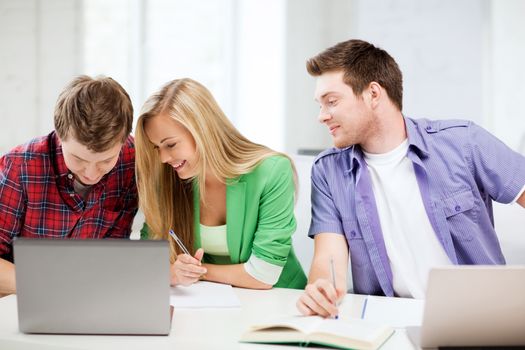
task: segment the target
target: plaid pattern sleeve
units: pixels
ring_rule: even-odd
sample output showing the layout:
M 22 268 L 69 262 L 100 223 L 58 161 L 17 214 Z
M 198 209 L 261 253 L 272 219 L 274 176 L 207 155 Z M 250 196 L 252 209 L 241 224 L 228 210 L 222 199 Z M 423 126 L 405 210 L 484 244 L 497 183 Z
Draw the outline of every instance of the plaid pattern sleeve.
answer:
M 12 261 L 12 240 L 16 237 L 51 238 L 126 238 L 130 235 L 132 222 L 137 210 L 137 194 L 134 171 L 134 149 L 133 140 L 131 136 L 124 143 L 117 165 L 94 186 L 85 200 L 75 192 L 73 185 L 74 177 L 65 165 L 60 141 L 53 132 L 46 136 L 35 139 L 24 145 L 19 146 L 0 158 L 0 207 L 2 214 L 0 218 L 0 257 Z
M 25 208 L 23 197 L 23 193 L 17 172 L 12 165 L 8 158 L 4 156 L 0 160 L 0 212 L 2 213 L 0 216 L 0 257 L 7 257 L 8 260 L 13 260 L 10 257 L 11 251 L 10 247 L 13 237 L 20 231 L 21 221 Z

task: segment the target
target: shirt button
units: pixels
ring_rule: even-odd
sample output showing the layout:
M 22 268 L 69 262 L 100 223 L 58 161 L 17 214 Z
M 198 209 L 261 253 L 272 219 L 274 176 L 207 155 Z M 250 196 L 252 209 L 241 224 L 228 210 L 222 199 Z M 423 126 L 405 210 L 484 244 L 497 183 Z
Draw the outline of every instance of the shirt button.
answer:
M 426 130 L 429 131 L 433 130 L 432 129 L 432 128 L 429 124 L 427 127 L 426 125 Z
M 66 176 L 70 179 L 74 178 L 73 177 L 73 175 L 71 174 L 69 174 Z
M 353 238 L 355 238 L 356 234 L 356 233 L 353 229 L 350 233 L 350 237 Z
M 461 210 L 461 206 L 457 205 L 455 207 L 455 211 L 458 212 Z
M 69 193 L 70 197 L 74 197 L 75 195 L 75 193 L 70 193 L 70 195 Z

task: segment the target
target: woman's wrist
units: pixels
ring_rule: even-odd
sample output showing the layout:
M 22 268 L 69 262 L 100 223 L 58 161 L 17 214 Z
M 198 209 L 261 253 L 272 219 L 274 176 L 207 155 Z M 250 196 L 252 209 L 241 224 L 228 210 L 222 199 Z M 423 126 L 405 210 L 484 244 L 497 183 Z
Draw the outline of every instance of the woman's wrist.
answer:
M 209 281 L 208 278 L 208 276 L 210 272 L 210 264 L 204 263 L 201 266 L 206 268 L 207 272 L 203 274 L 199 277 L 199 280 L 204 281 Z
M 170 267 L 170 284 L 171 286 L 175 286 L 179 284 L 179 282 L 177 276 L 175 272 L 174 264 L 171 264 Z

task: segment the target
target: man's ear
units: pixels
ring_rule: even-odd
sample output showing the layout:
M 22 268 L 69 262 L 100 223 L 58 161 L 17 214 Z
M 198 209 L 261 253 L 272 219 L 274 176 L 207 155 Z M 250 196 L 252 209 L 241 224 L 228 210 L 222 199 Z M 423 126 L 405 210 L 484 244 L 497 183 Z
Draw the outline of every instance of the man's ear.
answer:
M 370 105 L 373 109 L 377 107 L 379 104 L 380 100 L 382 96 L 382 92 L 381 87 L 378 83 L 373 81 L 369 85 L 366 91 L 369 99 Z

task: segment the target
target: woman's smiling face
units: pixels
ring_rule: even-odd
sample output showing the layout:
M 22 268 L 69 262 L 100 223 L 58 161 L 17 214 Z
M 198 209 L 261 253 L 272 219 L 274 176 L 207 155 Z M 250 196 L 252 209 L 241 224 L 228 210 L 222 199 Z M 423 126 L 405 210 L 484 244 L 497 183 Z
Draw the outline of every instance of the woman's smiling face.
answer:
M 161 162 L 171 165 L 181 179 L 189 179 L 197 175 L 197 170 L 198 156 L 195 141 L 189 130 L 180 123 L 167 114 L 163 113 L 146 120 L 144 126 L 145 133 L 158 152 Z

